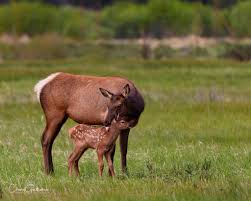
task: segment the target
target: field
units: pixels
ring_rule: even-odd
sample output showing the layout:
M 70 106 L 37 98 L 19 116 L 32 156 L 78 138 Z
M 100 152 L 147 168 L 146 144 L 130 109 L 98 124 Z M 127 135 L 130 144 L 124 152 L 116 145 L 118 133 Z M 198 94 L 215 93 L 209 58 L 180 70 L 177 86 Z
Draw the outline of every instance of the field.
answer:
M 168 60 L 164 61 L 154 61 L 103 59 L 71 59 L 54 61 L 11 61 L 0 64 L 0 182 L 3 200 L 132 200 L 201 200 L 205 201 L 224 200 L 228 201 L 235 200 L 251 200 L 251 79 L 251 72 L 250 63 L 239 63 L 231 61 Z M 55 171 L 54 176 L 45 176 L 42 167 L 42 158 L 40 138 L 44 125 L 44 116 L 33 92 L 33 87 L 36 82 L 51 73 L 58 71 L 96 75 L 114 75 L 125 76 L 134 81 L 143 94 L 146 102 L 146 108 L 137 127 L 131 130 L 129 140 L 128 161 L 129 175 L 120 174 L 120 158 L 118 145 L 115 157 L 115 163 L 117 178 L 109 179 L 106 173 L 103 179 L 99 178 L 97 172 L 97 159 L 94 151 L 87 151 L 80 163 L 81 178 L 70 178 L 67 174 L 67 159 L 73 147 L 67 135 L 67 129 L 75 124 L 69 120 L 64 126 L 53 147 L 53 155 Z

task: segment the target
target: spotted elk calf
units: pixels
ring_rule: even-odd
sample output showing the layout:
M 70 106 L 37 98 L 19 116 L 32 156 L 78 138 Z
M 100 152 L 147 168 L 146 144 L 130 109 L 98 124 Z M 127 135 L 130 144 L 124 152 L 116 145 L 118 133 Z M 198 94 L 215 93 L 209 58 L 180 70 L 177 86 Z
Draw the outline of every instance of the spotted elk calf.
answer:
M 69 171 L 69 175 L 72 176 L 72 172 L 73 166 L 77 176 L 80 174 L 78 164 L 79 160 L 85 151 L 89 148 L 95 149 L 97 153 L 98 160 L 99 166 L 99 176 L 102 177 L 103 169 L 104 168 L 103 157 L 105 156 L 109 169 L 109 175 L 114 177 L 115 175 L 112 158 L 112 152 L 113 152 L 116 140 L 121 132 L 121 130 L 127 129 L 129 127 L 129 123 L 122 119 L 121 120 L 118 115 L 116 118 L 112 120 L 110 127 L 95 127 L 88 125 L 84 124 L 80 124 L 70 129 L 69 130 L 69 137 L 73 140 L 74 144 L 74 149 L 70 156 L 68 161 Z

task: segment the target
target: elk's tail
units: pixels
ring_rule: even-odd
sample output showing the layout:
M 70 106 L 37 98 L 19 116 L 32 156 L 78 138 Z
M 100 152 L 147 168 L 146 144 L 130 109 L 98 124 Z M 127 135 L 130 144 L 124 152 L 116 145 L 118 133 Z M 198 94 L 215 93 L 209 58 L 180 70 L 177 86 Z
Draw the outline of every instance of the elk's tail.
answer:
M 34 91 L 37 95 L 37 98 L 40 103 L 40 96 L 42 91 L 46 84 L 47 84 L 51 81 L 58 75 L 61 73 L 59 72 L 55 73 L 54 73 L 50 75 L 44 79 L 39 81 L 34 87 Z

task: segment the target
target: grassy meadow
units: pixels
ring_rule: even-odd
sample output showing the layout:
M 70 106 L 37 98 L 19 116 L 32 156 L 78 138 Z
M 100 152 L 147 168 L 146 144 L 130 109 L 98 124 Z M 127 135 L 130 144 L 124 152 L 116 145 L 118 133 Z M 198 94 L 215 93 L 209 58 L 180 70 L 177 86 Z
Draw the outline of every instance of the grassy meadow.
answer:
M 224 200 L 229 201 L 233 200 L 244 201 L 251 200 L 251 64 L 219 60 L 212 61 L 206 60 L 171 60 L 159 61 L 93 59 L 84 58 L 78 59 L 43 61 L 8 61 L 0 64 L 0 181 L 2 200 L 9 200 L 102 200 L 198 200 L 209 201 Z M 57 71 L 104 76 L 113 75 L 125 76 L 132 80 L 142 92 L 146 102 L 146 108 L 140 119 L 138 126 L 132 129 L 129 139 L 128 162 L 129 176 L 120 174 L 120 157 L 118 145 L 115 157 L 115 166 L 118 178 L 112 179 L 108 178 L 106 168 L 104 178 L 99 179 L 96 154 L 93 150 L 89 150 L 85 153 L 80 162 L 81 178 L 70 178 L 67 173 L 67 159 L 72 149 L 72 145 L 67 135 L 67 129 L 75 124 L 69 120 L 64 126 L 54 144 L 53 151 L 55 174 L 51 176 L 45 176 L 42 167 L 42 155 L 40 139 L 44 124 L 44 116 L 33 90 L 35 83 L 49 74 Z

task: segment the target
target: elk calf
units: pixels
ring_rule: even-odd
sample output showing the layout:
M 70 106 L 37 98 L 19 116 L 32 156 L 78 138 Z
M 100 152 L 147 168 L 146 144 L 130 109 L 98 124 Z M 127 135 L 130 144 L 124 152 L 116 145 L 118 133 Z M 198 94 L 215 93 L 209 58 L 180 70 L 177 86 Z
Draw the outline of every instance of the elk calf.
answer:
M 109 170 L 109 175 L 113 177 L 115 174 L 113 164 L 111 157 L 112 152 L 115 147 L 115 143 L 118 136 L 121 132 L 121 130 L 128 129 L 129 123 L 123 119 L 119 119 L 119 116 L 116 116 L 112 121 L 110 127 L 98 127 L 82 124 L 77 125 L 69 130 L 69 135 L 72 140 L 73 138 L 74 145 L 74 149 L 68 159 L 69 173 L 70 177 L 72 175 L 72 171 L 73 165 L 77 176 L 80 174 L 78 164 L 80 158 L 83 154 L 88 148 L 96 149 L 97 154 L 98 158 L 99 168 L 99 175 L 101 178 L 103 171 L 104 166 L 103 159 L 104 154 L 108 164 Z

